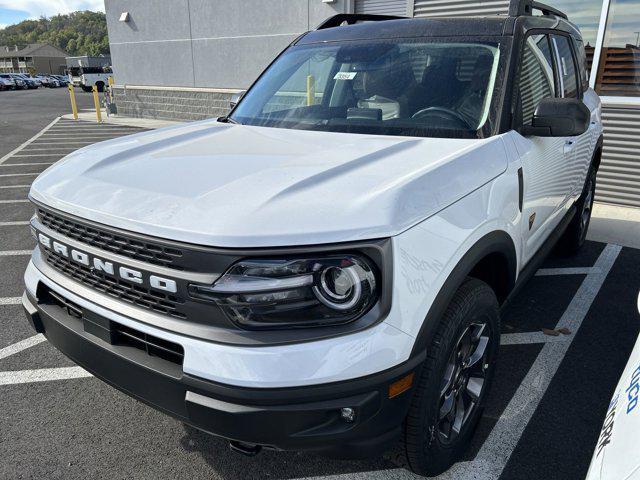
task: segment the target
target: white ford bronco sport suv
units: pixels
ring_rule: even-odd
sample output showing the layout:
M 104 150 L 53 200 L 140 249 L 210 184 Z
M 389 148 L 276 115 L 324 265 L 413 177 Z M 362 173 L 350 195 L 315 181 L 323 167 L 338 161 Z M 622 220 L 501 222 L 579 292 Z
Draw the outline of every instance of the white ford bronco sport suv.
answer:
M 588 86 L 581 33 L 558 11 L 522 0 L 511 5 L 509 15 L 480 18 L 405 19 L 341 14 L 296 39 L 261 75 L 227 117 L 191 123 L 111 140 L 77 150 L 39 176 L 29 192 L 37 211 L 31 223 L 38 245 L 25 273 L 24 307 L 34 328 L 74 361 L 116 388 L 195 427 L 227 439 L 234 450 L 253 455 L 262 448 L 311 451 L 340 456 L 373 456 L 395 446 L 394 457 L 418 474 L 433 474 L 449 468 L 469 441 L 482 410 L 495 369 L 500 337 L 500 310 L 558 240 L 571 252 L 583 244 L 589 221 L 602 142 L 599 98 Z

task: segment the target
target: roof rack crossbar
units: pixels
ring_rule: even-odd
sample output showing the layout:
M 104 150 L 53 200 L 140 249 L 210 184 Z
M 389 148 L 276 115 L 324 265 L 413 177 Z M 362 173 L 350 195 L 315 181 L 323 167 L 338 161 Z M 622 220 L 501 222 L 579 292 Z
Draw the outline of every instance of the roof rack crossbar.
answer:
M 563 12 L 553 7 L 531 0 L 511 0 L 509 8 L 509 15 L 512 16 L 533 15 L 533 10 L 537 10 L 546 16 L 556 16 L 564 19 L 568 19 L 568 16 Z
M 337 14 L 323 21 L 315 30 L 320 30 L 330 28 L 337 27 L 345 23 L 351 25 L 363 21 L 381 21 L 401 19 L 406 19 L 407 17 L 388 15 L 362 14 L 348 14 L 344 13 L 342 14 Z
M 542 13 L 542 15 L 556 16 L 568 20 L 567 14 L 551 6 L 531 0 L 512 0 L 509 4 L 509 16 L 516 17 L 523 15 L 533 15 L 533 10 L 537 10 Z

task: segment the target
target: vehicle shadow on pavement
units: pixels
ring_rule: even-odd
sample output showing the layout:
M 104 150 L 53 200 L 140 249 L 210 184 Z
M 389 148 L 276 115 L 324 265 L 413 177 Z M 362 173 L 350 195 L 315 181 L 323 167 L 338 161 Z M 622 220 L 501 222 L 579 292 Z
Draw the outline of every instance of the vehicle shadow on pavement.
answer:
M 276 479 L 289 479 L 363 472 L 396 468 L 392 463 L 380 457 L 359 461 L 334 459 L 303 452 L 288 452 L 264 450 L 255 457 L 247 457 L 235 452 L 230 451 L 227 441 L 210 435 L 183 423 L 184 435 L 181 439 L 181 446 L 188 453 L 198 453 L 217 474 L 226 480 L 243 480 L 271 478 Z

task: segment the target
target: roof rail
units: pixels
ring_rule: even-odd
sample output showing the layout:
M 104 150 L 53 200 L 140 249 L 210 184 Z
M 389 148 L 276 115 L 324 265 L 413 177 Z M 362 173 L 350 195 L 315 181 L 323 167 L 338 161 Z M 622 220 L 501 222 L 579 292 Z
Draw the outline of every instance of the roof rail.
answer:
M 512 16 L 533 15 L 533 10 L 538 10 L 545 16 L 554 16 L 562 18 L 566 20 L 569 19 L 567 15 L 561 11 L 553 7 L 531 0 L 511 0 L 509 8 L 509 15 Z
M 341 14 L 337 14 L 329 18 L 320 24 L 315 30 L 319 30 L 336 27 L 346 23 L 350 25 L 363 21 L 381 21 L 401 19 L 405 19 L 409 17 L 405 17 L 388 15 L 362 14 L 349 14 L 343 13 Z

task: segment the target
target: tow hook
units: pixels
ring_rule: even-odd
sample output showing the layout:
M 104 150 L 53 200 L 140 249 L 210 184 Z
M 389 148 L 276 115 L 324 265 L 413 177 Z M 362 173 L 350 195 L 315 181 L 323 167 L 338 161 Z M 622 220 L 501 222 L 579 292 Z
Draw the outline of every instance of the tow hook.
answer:
M 231 450 L 239 453 L 249 457 L 253 457 L 259 454 L 262 450 L 262 446 L 235 441 L 230 441 L 229 444 Z

